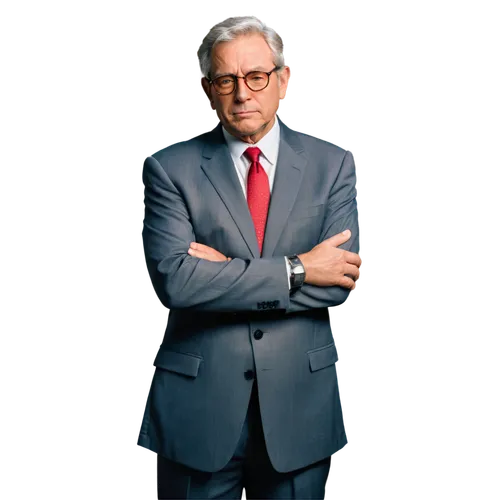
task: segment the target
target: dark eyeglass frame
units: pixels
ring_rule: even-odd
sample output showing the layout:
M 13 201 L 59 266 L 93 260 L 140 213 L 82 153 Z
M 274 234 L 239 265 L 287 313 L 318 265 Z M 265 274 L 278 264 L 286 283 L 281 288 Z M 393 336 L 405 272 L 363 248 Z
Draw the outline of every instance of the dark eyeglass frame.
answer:
M 264 90 L 268 86 L 270 81 L 270 77 L 272 73 L 283 68 L 283 66 L 275 66 L 272 70 L 268 72 L 262 71 L 252 71 L 241 77 L 236 75 L 232 74 L 221 75 L 214 79 L 206 78 L 211 86 L 212 84 L 215 91 L 218 95 L 229 95 L 236 91 L 237 84 L 237 79 L 243 79 L 247 87 L 253 92 L 258 92 Z M 267 75 L 267 81 L 266 85 L 262 88 L 257 90 L 252 89 L 248 84 L 246 78 L 250 75 L 256 73 L 261 73 Z M 226 78 L 230 76 L 233 80 L 233 88 L 231 92 L 226 93 L 222 93 L 217 90 L 214 84 L 215 80 L 222 78 Z

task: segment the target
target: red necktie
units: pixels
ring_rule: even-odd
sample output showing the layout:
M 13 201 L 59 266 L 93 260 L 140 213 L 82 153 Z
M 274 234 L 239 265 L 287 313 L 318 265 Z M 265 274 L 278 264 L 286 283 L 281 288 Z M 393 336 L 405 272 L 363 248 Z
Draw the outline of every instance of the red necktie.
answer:
M 247 183 L 247 200 L 249 208 L 254 224 L 261 254 L 262 254 L 262 249 L 270 199 L 270 189 L 269 180 L 267 174 L 259 161 L 259 155 L 262 153 L 258 147 L 248 147 L 244 154 L 251 162 Z

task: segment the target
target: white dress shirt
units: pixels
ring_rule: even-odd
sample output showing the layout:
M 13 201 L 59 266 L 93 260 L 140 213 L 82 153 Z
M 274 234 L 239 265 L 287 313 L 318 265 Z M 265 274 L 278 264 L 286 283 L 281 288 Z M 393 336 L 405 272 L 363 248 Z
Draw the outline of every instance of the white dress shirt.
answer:
M 248 147 L 257 147 L 261 150 L 261 154 L 259 158 L 260 163 L 266 172 L 269 180 L 271 194 L 273 187 L 279 150 L 280 135 L 279 120 L 275 117 L 275 121 L 270 131 L 255 144 L 249 144 L 233 136 L 222 127 L 223 134 L 229 149 L 245 198 L 247 198 L 247 184 L 248 174 L 251 163 L 244 153 Z M 290 265 L 285 255 L 286 266 L 288 277 L 289 290 L 290 288 Z

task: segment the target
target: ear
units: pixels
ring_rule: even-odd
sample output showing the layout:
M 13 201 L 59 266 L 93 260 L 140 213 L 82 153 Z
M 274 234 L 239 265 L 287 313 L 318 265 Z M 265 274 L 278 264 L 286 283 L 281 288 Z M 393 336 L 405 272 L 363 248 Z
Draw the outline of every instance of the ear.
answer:
M 212 109 L 216 109 L 211 93 L 211 86 L 207 78 L 202 76 L 201 83 L 205 93 L 209 99 L 211 104 Z
M 282 70 L 280 72 L 278 76 L 280 80 L 279 81 L 280 85 L 279 86 L 279 98 L 282 99 L 285 97 L 287 89 L 290 76 L 290 69 L 288 66 L 284 66 Z

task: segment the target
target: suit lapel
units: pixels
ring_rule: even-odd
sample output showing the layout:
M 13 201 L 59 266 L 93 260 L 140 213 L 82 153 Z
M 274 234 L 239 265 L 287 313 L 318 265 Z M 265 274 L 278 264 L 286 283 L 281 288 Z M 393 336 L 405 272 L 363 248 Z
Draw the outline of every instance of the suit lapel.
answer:
M 264 240 L 262 257 L 271 257 L 297 197 L 306 163 L 304 151 L 296 134 L 290 129 L 277 117 L 280 125 L 280 143 L 273 188 L 271 196 Z M 203 150 L 201 167 L 218 193 L 238 228 L 254 258 L 259 258 L 260 254 L 254 224 L 231 157 L 222 132 L 221 122 L 209 133 Z
M 272 257 L 275 249 L 297 197 L 301 184 L 303 175 L 307 161 L 303 148 L 295 132 L 290 129 L 277 117 L 279 121 L 280 129 L 280 143 L 277 163 L 265 232 L 262 257 Z
M 230 154 L 222 132 L 222 126 L 220 121 L 216 128 L 211 131 L 208 135 L 208 139 L 203 150 L 201 167 L 218 193 L 238 228 L 248 247 L 253 257 L 259 257 L 259 249 L 254 226 L 243 191 Z

